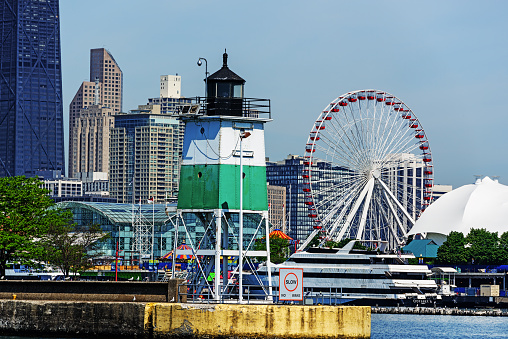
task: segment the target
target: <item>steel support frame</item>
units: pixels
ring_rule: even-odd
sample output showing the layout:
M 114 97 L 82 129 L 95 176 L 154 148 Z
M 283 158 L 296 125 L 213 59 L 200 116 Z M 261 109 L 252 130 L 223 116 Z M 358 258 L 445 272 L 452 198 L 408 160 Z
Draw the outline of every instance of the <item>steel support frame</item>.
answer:
M 223 302 L 227 293 L 229 283 L 228 274 L 228 257 L 236 257 L 240 259 L 240 252 L 237 250 L 232 250 L 228 249 L 228 243 L 229 235 L 232 234 L 236 240 L 238 246 L 239 234 L 234 232 L 234 227 L 230 223 L 232 214 L 240 214 L 240 211 L 236 210 L 213 209 L 215 210 L 178 210 L 174 217 L 168 219 L 176 229 L 179 225 L 184 227 L 186 236 L 189 241 L 190 250 L 177 250 L 178 244 L 174 243 L 174 257 L 181 255 L 190 255 L 194 256 L 198 268 L 199 280 L 204 281 L 203 287 L 209 288 L 214 302 Z M 267 257 L 266 263 L 268 274 L 268 289 L 264 288 L 266 300 L 272 300 L 272 287 L 270 253 L 269 237 L 265 236 L 266 246 L 266 251 L 253 251 L 251 249 L 262 226 L 268 236 L 270 230 L 268 219 L 268 211 L 259 211 L 243 210 L 243 215 L 256 214 L 260 216 L 260 221 L 254 234 L 251 238 L 244 239 L 244 242 L 248 242 L 247 247 L 242 249 L 241 262 L 244 258 L 256 256 Z M 205 231 L 203 238 L 199 239 L 192 238 L 184 217 L 187 213 L 198 215 L 202 222 Z M 201 245 L 206 244 L 206 238 L 212 229 L 214 236 L 207 240 L 208 241 L 213 241 L 213 249 L 202 249 Z M 213 270 L 216 275 L 212 286 L 208 281 L 208 272 Z M 223 283 L 221 289 L 220 279 L 221 273 L 223 277 Z M 209 267 L 212 262 L 214 267 Z M 241 298 L 237 302 L 242 302 Z

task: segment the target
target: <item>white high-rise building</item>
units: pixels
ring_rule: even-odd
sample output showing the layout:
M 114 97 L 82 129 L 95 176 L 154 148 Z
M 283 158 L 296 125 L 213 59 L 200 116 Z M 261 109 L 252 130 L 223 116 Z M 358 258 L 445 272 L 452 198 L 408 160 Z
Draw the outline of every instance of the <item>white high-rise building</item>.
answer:
M 160 98 L 181 98 L 181 76 L 175 75 L 160 75 Z

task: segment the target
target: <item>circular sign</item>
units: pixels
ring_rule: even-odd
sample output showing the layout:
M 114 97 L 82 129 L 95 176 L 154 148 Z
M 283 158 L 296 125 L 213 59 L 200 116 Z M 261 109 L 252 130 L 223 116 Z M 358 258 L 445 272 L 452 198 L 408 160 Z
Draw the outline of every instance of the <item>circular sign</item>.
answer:
M 296 290 L 298 286 L 298 280 L 297 276 L 293 273 L 288 273 L 284 278 L 284 287 L 285 287 L 287 291 L 292 292 Z

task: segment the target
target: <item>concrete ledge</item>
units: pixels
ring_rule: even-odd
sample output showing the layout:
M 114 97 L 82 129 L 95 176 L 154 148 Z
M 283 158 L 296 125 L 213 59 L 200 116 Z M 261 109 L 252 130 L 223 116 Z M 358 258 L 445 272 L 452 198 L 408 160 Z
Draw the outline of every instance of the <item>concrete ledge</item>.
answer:
M 76 281 L 22 281 L 8 280 L 0 281 L 0 299 L 14 299 L 12 295 L 16 295 L 16 300 L 58 300 L 81 301 L 117 301 L 126 302 L 130 301 L 153 302 L 177 302 L 179 298 L 178 289 L 180 289 L 180 295 L 186 292 L 186 285 L 181 285 L 185 281 L 181 279 L 174 279 L 167 282 L 138 282 L 134 281 L 116 282 Z M 182 302 L 186 301 L 185 296 L 182 296 Z
M 150 334 L 144 330 L 144 323 L 145 303 L 113 303 L 69 302 L 47 301 L 12 301 L 0 300 L 0 334 L 6 335 L 35 336 L 33 337 L 50 336 L 81 338 L 144 338 Z
M 215 304 L 165 304 L 151 303 L 146 305 L 145 318 L 145 330 L 152 332 L 154 338 L 223 338 L 227 337 L 258 338 L 369 338 L 371 327 L 371 307 L 337 306 L 255 305 Z

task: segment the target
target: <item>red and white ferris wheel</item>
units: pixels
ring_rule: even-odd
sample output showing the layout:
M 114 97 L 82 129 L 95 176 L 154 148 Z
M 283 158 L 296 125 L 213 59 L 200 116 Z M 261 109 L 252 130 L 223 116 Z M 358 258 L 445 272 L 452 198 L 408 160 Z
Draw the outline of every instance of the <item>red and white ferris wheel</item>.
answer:
M 300 248 L 305 247 L 319 233 L 322 244 L 328 240 L 338 241 L 347 238 L 355 238 L 372 247 L 380 245 L 394 248 L 403 245 L 407 233 L 419 216 L 432 201 L 433 175 L 433 162 L 428 138 L 416 114 L 400 99 L 386 92 L 377 90 L 359 90 L 342 95 L 331 102 L 319 115 L 312 128 L 306 144 L 303 178 L 303 189 L 309 217 L 313 220 L 314 230 Z

